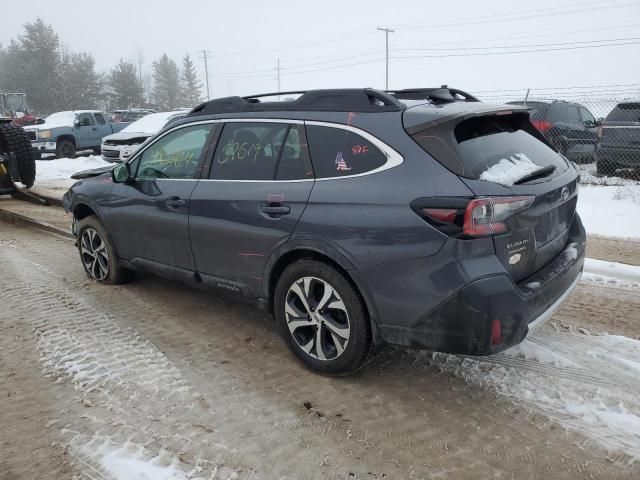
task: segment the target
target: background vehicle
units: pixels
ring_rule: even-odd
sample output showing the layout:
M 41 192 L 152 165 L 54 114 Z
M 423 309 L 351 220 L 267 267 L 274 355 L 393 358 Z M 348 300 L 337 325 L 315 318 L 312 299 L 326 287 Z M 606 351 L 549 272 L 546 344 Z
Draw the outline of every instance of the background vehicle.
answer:
M 156 110 L 146 109 L 129 109 L 127 110 L 116 110 L 112 112 L 111 117 L 111 121 L 115 123 L 122 122 L 134 122 L 139 119 L 151 113 L 156 113 Z
M 16 125 L 23 126 L 32 125 L 37 123 L 39 119 L 32 115 L 27 106 L 26 98 L 26 94 L 22 93 L 0 93 L 0 117 L 10 118 Z
M 531 120 L 533 124 L 551 143 L 557 151 L 573 161 L 591 162 L 595 159 L 594 154 L 597 141 L 597 130 L 598 122 L 590 111 L 585 107 L 578 103 L 556 100 L 533 100 L 531 101 L 519 101 L 509 102 L 509 104 L 526 106 L 532 109 Z
M 126 128 L 127 123 L 113 123 L 106 120 L 104 113 L 92 110 L 79 110 L 77 111 L 67 111 L 55 113 L 47 117 L 44 123 L 24 128 L 31 141 L 35 155 L 39 157 L 44 153 L 53 153 L 58 158 L 73 158 L 78 150 L 92 150 L 96 153 L 100 153 L 101 142 L 103 137 Z
M 585 232 L 576 210 L 578 173 L 573 165 L 555 151 L 530 122 L 528 108 L 485 104 L 457 89 L 439 88 L 385 92 L 369 88 L 303 91 L 295 101 L 263 101 L 274 95 L 223 98 L 204 103 L 138 149 L 126 163 L 73 177 L 84 178 L 64 195 L 65 210 L 73 212 L 81 262 L 90 278 L 106 283 L 122 283 L 133 269 L 149 270 L 162 276 L 248 298 L 273 311 L 288 347 L 310 368 L 327 373 L 346 373 L 361 366 L 375 343 L 384 342 L 453 353 L 484 355 L 499 352 L 523 340 L 530 329 L 545 321 L 577 284 L 584 260 Z
M 119 132 L 104 137 L 102 141 L 101 151 L 104 159 L 108 161 L 122 161 L 127 159 L 139 146 L 166 126 L 184 117 L 188 112 L 188 110 L 179 111 L 163 112 L 149 114 L 132 123 Z
M 630 101 L 620 103 L 609 113 L 599 129 L 599 142 L 596 149 L 597 172 L 606 175 L 613 175 L 618 168 L 640 168 L 640 101 Z
M 32 153 L 30 143 L 24 130 L 19 126 L 12 123 L 10 118 L 0 117 L 0 195 L 15 193 L 15 186 L 14 182 L 21 182 L 25 187 L 30 188 L 33 184 L 35 180 L 35 162 Z

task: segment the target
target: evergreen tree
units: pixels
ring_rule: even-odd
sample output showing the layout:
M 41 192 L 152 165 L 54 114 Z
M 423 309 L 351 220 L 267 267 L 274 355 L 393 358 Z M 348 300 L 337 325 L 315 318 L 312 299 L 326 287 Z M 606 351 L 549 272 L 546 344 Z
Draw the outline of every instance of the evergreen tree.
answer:
M 180 97 L 180 85 L 178 69 L 176 63 L 165 54 L 159 60 L 153 63 L 153 79 L 154 83 L 153 92 L 153 99 L 158 108 L 162 110 L 171 110 L 178 107 L 178 101 Z
M 125 62 L 121 59 L 118 65 L 112 70 L 110 78 L 110 85 L 112 92 L 112 107 L 124 109 L 126 108 L 139 107 L 143 104 L 143 89 L 139 82 L 135 65 L 131 63 Z
M 198 80 L 196 69 L 188 53 L 183 59 L 181 78 L 181 97 L 180 106 L 193 108 L 202 102 L 202 95 L 201 90 L 203 85 Z
M 100 91 L 99 80 L 94 68 L 95 62 L 91 54 L 83 53 L 71 53 L 63 52 L 58 70 L 58 76 L 60 80 L 60 87 L 58 91 L 58 99 L 57 104 L 60 109 L 93 109 L 97 108 L 97 103 Z

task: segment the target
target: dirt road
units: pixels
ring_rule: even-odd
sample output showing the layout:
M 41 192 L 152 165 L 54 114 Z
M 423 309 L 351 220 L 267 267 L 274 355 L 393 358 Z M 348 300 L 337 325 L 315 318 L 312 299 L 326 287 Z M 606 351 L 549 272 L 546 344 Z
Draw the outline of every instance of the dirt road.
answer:
M 617 332 L 607 300 L 616 298 L 626 313 L 640 319 L 640 304 L 621 297 L 619 291 L 583 284 L 553 321 L 516 353 L 481 360 L 388 348 L 379 353 L 362 373 L 348 378 L 327 378 L 308 372 L 288 353 L 268 318 L 254 308 L 146 275 L 125 286 L 104 287 L 87 280 L 72 243 L 66 238 L 0 223 L 0 479 L 121 479 L 121 472 L 143 471 L 158 479 L 293 479 L 564 478 L 631 479 L 640 476 L 640 439 L 623 426 L 604 433 L 596 421 L 553 401 L 565 389 L 583 391 L 596 406 L 616 399 L 627 414 L 640 416 L 640 381 L 625 368 L 640 363 L 640 353 L 633 344 L 618 363 L 610 361 L 621 349 L 608 338 L 579 334 L 580 325 Z M 508 393 L 511 386 L 521 392 L 543 389 L 545 402 Z M 542 348 L 560 352 L 548 361 L 539 355 Z M 621 327 L 630 337 L 635 325 Z

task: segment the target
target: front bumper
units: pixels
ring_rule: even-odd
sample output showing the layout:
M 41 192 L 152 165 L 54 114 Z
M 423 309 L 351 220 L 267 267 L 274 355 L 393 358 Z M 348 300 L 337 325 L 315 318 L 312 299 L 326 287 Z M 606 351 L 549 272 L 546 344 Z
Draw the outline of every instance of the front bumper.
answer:
M 128 159 L 138 146 L 136 145 L 105 145 L 103 144 L 101 148 L 102 156 L 105 161 L 114 162 L 122 162 Z
M 584 264 L 586 235 L 578 215 L 576 213 L 565 249 L 545 267 L 517 285 L 508 274 L 491 274 L 473 281 L 451 295 L 432 310 L 422 316 L 410 326 L 382 324 L 378 326 L 381 338 L 388 343 L 455 354 L 478 355 L 488 355 L 502 351 L 523 341 L 531 330 L 538 328 L 552 316 L 578 284 Z M 499 340 L 493 339 L 496 320 L 499 328 Z
M 31 144 L 33 150 L 37 153 L 56 153 L 56 141 L 50 142 L 44 142 L 32 141 Z

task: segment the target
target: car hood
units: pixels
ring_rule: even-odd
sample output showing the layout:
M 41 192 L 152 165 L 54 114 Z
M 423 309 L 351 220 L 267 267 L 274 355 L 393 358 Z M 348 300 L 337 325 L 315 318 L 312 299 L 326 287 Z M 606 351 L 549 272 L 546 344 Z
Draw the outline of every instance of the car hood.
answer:
M 71 178 L 76 180 L 89 178 L 98 176 L 111 171 L 117 165 L 110 165 L 106 166 L 93 169 L 86 170 L 78 172 L 72 175 Z
M 73 127 L 69 125 L 55 124 L 46 124 L 47 123 L 44 124 L 25 126 L 22 128 L 26 131 L 36 131 L 47 130 L 57 128 L 71 128 Z
M 111 140 L 120 141 L 124 141 L 134 139 L 144 138 L 145 139 L 152 136 L 154 133 L 146 132 L 122 132 L 122 131 L 103 137 L 103 141 Z

